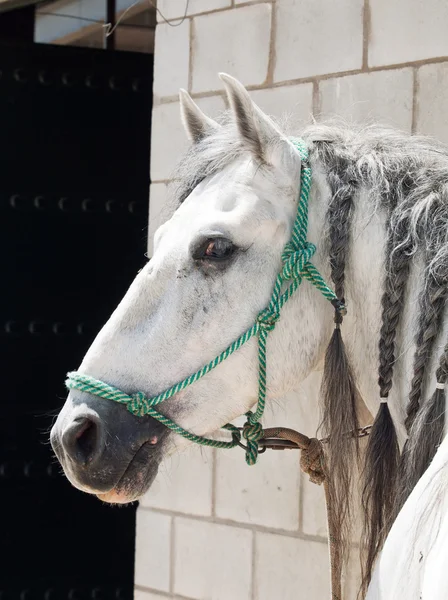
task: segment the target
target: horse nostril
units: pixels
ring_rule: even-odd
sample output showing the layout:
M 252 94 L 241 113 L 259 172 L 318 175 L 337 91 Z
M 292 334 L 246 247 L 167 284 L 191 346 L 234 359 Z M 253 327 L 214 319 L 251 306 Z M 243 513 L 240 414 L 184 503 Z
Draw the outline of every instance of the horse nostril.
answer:
M 79 430 L 75 434 L 75 441 L 77 444 L 78 449 L 81 453 L 83 455 L 90 458 L 95 449 L 97 435 L 96 426 L 93 422 L 87 419 L 82 425 Z
M 101 453 L 103 447 L 101 431 L 101 425 L 89 417 L 77 417 L 69 427 L 65 431 L 62 436 L 62 444 L 67 454 L 72 461 L 84 465 L 93 462 Z

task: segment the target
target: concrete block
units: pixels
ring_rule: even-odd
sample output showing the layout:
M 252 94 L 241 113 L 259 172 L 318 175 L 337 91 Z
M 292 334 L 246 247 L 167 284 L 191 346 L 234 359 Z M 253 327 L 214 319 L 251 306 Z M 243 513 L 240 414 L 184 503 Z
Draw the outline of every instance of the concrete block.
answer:
M 281 121 L 286 120 L 288 132 L 298 127 L 310 122 L 312 113 L 313 91 L 313 86 L 310 82 L 306 84 L 284 86 L 253 91 L 251 92 L 251 96 L 256 104 L 267 114 Z
M 204 599 L 223 600 L 249 600 L 250 596 L 252 569 L 252 532 L 241 528 L 181 518 L 175 518 L 175 561 L 174 592 L 179 595 L 200 600 Z
M 448 20 L 448 3 L 444 0 L 376 0 L 370 3 L 370 29 L 368 55 L 369 66 L 385 65 L 420 60 L 448 55 L 448 38 L 446 28 Z
M 310 599 L 323 599 L 329 597 L 329 581 L 328 550 L 326 544 L 312 541 L 272 534 L 256 532 L 255 545 L 255 600 L 272 600 L 273 598 L 285 600 Z
M 417 133 L 433 136 L 442 141 L 448 144 L 447 94 L 448 96 L 448 62 L 438 64 L 426 65 L 420 68 L 418 72 L 418 76 L 417 117 L 416 125 Z
M 245 85 L 259 85 L 265 82 L 267 75 L 269 56 L 269 46 L 271 22 L 271 5 L 266 3 L 242 7 L 235 10 L 219 12 L 194 18 L 193 24 L 192 57 L 192 88 L 193 92 L 213 91 L 222 89 L 222 84 L 218 76 L 218 72 L 226 72 L 240 80 Z
M 340 0 L 336 3 L 325 0 L 282 0 L 277 6 L 275 41 L 276 58 L 274 76 L 276 82 L 345 71 L 362 68 L 363 31 L 363 0 Z
M 154 78 L 154 103 L 164 96 L 174 96 L 178 94 L 179 88 L 188 89 L 189 79 L 190 35 L 190 25 L 189 20 L 176 27 L 173 27 L 166 23 L 159 24 L 156 28 L 155 45 Z
M 370 73 L 365 73 L 321 81 L 319 85 L 320 111 L 322 115 L 338 115 L 351 122 L 367 122 L 377 121 L 410 132 L 412 124 L 413 88 L 413 73 L 411 68 L 381 71 Z
M 135 583 L 139 586 L 150 588 L 157 590 L 168 592 L 170 584 L 170 549 L 171 527 L 171 517 L 163 514 L 157 513 L 142 509 L 137 510 L 136 537 Z

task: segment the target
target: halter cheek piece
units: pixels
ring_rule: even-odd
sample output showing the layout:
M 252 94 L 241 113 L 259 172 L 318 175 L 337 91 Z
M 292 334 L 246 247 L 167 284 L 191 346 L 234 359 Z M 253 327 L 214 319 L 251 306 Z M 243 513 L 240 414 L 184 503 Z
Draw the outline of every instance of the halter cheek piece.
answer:
M 195 443 L 218 448 L 232 448 L 241 444 L 241 433 L 246 442 L 246 462 L 250 465 L 255 464 L 259 453 L 259 440 L 263 438 L 263 430 L 260 420 L 264 413 L 266 398 L 266 343 L 269 332 L 273 330 L 281 315 L 281 309 L 298 288 L 304 278 L 311 283 L 332 303 L 336 311 L 335 322 L 338 327 L 346 310 L 343 301 L 339 300 L 310 261 L 316 250 L 315 245 L 307 241 L 308 217 L 308 204 L 312 175 L 308 160 L 308 151 L 304 142 L 296 139 L 294 143 L 301 157 L 300 193 L 297 214 L 294 224 L 291 239 L 286 245 L 282 254 L 283 267 L 276 279 L 269 304 L 257 317 L 254 325 L 209 363 L 190 376 L 155 397 L 148 398 L 141 392 L 128 395 L 115 387 L 87 375 L 77 372 L 67 373 L 66 388 L 75 389 L 117 402 L 125 404 L 130 412 L 137 416 L 149 415 L 160 422 L 172 431 Z M 247 420 L 242 431 L 229 423 L 223 427 L 232 433 L 232 441 L 219 441 L 196 435 L 187 431 L 167 417 L 156 410 L 157 405 L 199 380 L 216 367 L 247 342 L 255 335 L 258 336 L 259 382 L 258 403 L 255 412 L 250 411 L 246 413 Z M 281 293 L 285 283 L 287 288 Z

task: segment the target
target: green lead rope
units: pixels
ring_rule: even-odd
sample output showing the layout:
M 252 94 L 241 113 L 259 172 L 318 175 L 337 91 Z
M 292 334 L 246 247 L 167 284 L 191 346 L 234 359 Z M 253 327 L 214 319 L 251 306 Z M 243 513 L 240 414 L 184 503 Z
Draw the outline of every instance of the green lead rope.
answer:
M 283 267 L 275 282 L 273 292 L 268 307 L 259 313 L 254 325 L 211 361 L 193 374 L 156 396 L 148 399 L 142 391 L 129 395 L 110 385 L 87 375 L 76 372 L 67 373 L 66 388 L 75 389 L 126 405 L 129 411 L 137 416 L 149 415 L 160 422 L 172 431 L 195 443 L 216 448 L 232 448 L 240 444 L 241 434 L 239 429 L 229 423 L 223 427 L 232 433 L 232 441 L 221 441 L 199 436 L 187 431 L 154 408 L 203 377 L 246 343 L 254 336 L 258 335 L 259 381 L 258 403 L 255 412 L 250 411 L 246 413 L 247 420 L 241 433 L 246 441 L 246 463 L 253 466 L 256 462 L 258 455 L 258 442 L 263 436 L 263 429 L 260 421 L 264 412 L 266 400 L 266 348 L 268 333 L 273 330 L 280 317 L 282 307 L 296 291 L 303 279 L 307 279 L 311 283 L 339 310 L 345 309 L 334 293 L 327 285 L 320 274 L 310 261 L 316 250 L 315 246 L 307 241 L 308 217 L 308 203 L 311 184 L 311 169 L 308 164 L 308 151 L 303 141 L 294 141 L 302 160 L 299 203 L 291 239 L 286 245 L 282 254 Z M 283 284 L 289 285 L 282 294 Z

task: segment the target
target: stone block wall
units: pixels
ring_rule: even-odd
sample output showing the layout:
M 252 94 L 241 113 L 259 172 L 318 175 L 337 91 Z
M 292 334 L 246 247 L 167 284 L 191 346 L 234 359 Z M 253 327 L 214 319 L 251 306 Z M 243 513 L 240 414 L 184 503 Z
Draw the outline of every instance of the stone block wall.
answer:
M 185 0 L 158 0 L 158 7 L 170 24 L 160 18 L 156 33 L 149 234 L 149 253 L 152 249 L 152 235 L 164 217 L 166 187 L 178 157 L 188 147 L 179 116 L 178 87 L 186 88 L 206 113 L 213 117 L 226 107 L 218 72 L 223 70 L 239 78 L 262 109 L 276 117 L 289 112 L 298 126 L 315 117 L 338 114 L 350 121 L 379 121 L 409 132 L 433 135 L 448 143 L 446 100 L 448 92 L 448 3 L 444 0 L 287 0 L 258 1 L 224 0 L 190 0 L 186 19 L 176 27 L 185 11 Z M 255 468 L 247 468 L 239 450 L 228 451 L 193 448 L 164 465 L 155 484 L 141 503 L 138 513 L 136 555 L 136 600 L 176 599 L 181 600 L 319 600 L 328 597 L 326 530 L 323 490 L 307 481 L 299 471 L 296 452 L 266 453 Z M 272 408 L 265 424 L 287 424 L 311 435 L 316 431 L 318 373 L 303 384 L 302 389 Z M 355 599 L 359 571 L 353 563 L 344 586 L 347 599 Z

